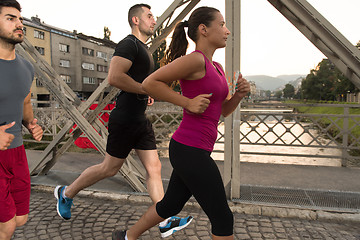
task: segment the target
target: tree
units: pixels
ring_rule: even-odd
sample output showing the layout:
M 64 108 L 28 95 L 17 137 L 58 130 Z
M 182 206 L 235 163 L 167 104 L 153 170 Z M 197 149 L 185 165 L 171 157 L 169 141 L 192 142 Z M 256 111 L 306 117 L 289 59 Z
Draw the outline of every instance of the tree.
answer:
M 350 92 L 354 93 L 359 91 L 351 81 L 342 74 L 340 70 L 337 69 L 331 61 L 327 59 L 323 59 L 317 66 L 316 69 L 312 69 L 311 71 L 302 82 L 301 89 L 304 99 L 320 100 L 335 100 L 341 95 Z
M 294 86 L 290 84 L 286 84 L 284 89 L 283 90 L 283 94 L 284 98 L 293 98 L 295 94 L 295 90 Z
M 109 40 L 110 40 L 111 32 L 108 27 L 105 26 L 104 29 L 104 39 Z
M 265 96 L 268 98 L 272 97 L 271 96 L 271 91 L 270 90 L 266 90 L 265 92 Z
M 277 91 L 275 92 L 275 96 L 278 100 L 279 99 L 282 97 L 282 91 Z

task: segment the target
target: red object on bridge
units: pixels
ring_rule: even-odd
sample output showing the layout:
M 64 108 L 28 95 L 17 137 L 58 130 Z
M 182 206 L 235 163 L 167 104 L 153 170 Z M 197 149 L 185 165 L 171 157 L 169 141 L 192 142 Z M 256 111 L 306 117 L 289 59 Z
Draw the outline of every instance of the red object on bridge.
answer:
M 90 140 L 82 133 L 81 136 L 76 139 L 75 142 L 74 142 L 77 147 L 85 149 L 88 148 L 92 148 L 98 150 Z M 100 120 L 103 124 L 108 122 L 109 120 L 109 115 L 106 111 L 105 113 L 101 112 L 99 115 L 101 119 L 102 120 Z M 115 107 L 115 103 L 111 104 L 109 104 L 102 110 L 111 110 Z M 97 109 L 95 108 L 99 105 L 97 104 L 92 104 L 89 109 L 92 110 Z M 69 132 L 71 133 L 77 126 L 75 123 L 73 127 Z

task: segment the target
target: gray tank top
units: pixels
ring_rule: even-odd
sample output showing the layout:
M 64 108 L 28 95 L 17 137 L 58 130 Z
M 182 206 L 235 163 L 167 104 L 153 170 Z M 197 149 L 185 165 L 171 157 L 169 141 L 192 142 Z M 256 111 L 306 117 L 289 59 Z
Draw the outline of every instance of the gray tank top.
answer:
M 34 76 L 33 66 L 26 60 L 17 54 L 15 60 L 6 60 L 0 59 L 0 125 L 8 124 L 14 121 L 16 122 L 14 126 L 5 131 L 14 135 L 15 137 L 8 149 L 18 147 L 23 144 L 22 136 L 21 132 L 23 115 L 23 108 L 24 100 L 29 93 Z

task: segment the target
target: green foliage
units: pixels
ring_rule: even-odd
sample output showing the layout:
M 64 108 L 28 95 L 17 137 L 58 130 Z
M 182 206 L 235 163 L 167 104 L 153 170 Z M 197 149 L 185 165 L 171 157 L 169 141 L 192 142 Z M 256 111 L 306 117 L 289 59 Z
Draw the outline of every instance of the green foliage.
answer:
M 271 91 L 270 90 L 266 90 L 265 92 L 265 96 L 269 98 L 271 95 Z
M 281 98 L 283 94 L 282 91 L 279 91 L 275 92 L 275 96 L 278 100 L 279 99 Z
M 351 81 L 335 67 L 333 63 L 327 59 L 323 59 L 318 65 L 316 69 L 311 70 L 311 71 L 302 82 L 301 91 L 301 96 L 305 99 L 317 100 L 320 101 L 325 100 L 325 101 L 341 99 L 348 93 L 355 93 L 359 91 Z
M 294 86 L 290 84 L 286 84 L 284 89 L 283 90 L 283 94 L 284 98 L 290 99 L 288 98 L 293 98 L 295 94 L 295 90 Z
M 298 112 L 313 114 L 331 114 L 340 115 L 344 114 L 344 108 L 342 107 L 333 107 L 315 106 L 317 107 L 309 106 L 310 107 L 304 106 L 295 107 Z M 360 118 L 351 117 L 350 119 L 349 117 L 349 128 L 352 128 L 351 132 L 354 137 L 359 138 L 360 136 L 360 128 L 358 127 L 352 127 L 360 123 Z M 322 126 L 327 126 L 331 124 L 331 120 L 337 122 L 342 129 L 343 125 L 343 118 L 337 119 L 339 117 L 326 118 L 328 117 L 324 118 L 321 118 L 319 122 Z M 360 115 L 360 109 L 358 108 L 353 107 L 349 109 L 350 116 L 351 115 Z M 337 130 L 333 130 L 332 136 L 335 136 L 338 132 L 338 128 Z M 291 101 L 287 101 L 287 103 L 298 103 L 300 102 Z M 337 104 L 340 102 L 323 102 L 326 103 L 330 103 Z M 352 104 L 354 103 L 350 103 L 348 104 Z
M 108 27 L 105 26 L 104 29 L 104 39 L 109 40 L 110 40 L 111 32 Z

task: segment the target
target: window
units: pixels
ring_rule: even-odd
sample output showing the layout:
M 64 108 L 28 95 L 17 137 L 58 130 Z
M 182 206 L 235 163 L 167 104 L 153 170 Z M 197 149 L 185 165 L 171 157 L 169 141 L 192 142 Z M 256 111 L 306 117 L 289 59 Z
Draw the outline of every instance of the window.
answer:
M 100 72 L 108 72 L 108 66 L 101 65 L 97 65 L 97 71 Z
M 43 87 L 43 85 L 41 81 L 37 78 L 36 79 L 36 86 L 39 87 Z
M 45 33 L 41 31 L 35 30 L 34 31 L 34 37 L 40 39 L 44 39 L 45 35 Z
M 97 53 L 97 57 L 102 59 L 107 60 L 107 54 L 104 52 L 98 51 Z
M 42 47 L 35 46 L 35 48 L 41 55 L 45 55 L 45 49 Z
M 88 70 L 95 70 L 95 68 L 94 64 L 90 63 L 82 63 L 82 68 Z
M 99 86 L 105 79 L 103 78 L 99 78 L 97 79 L 98 81 Z
M 70 46 L 65 44 L 61 44 L 60 42 L 59 46 L 59 50 L 62 52 L 66 52 L 69 53 L 70 51 Z
M 24 25 L 23 30 L 24 35 L 26 35 L 26 30 L 27 30 L 25 26 Z
M 95 84 L 95 78 L 93 77 L 83 77 L 83 83 L 86 84 Z
M 68 60 L 60 60 L 60 66 L 63 67 L 69 68 L 70 66 L 70 61 Z
M 94 50 L 92 49 L 87 48 L 83 47 L 82 50 L 83 55 L 94 56 Z
M 71 76 L 67 75 L 60 75 L 60 78 L 66 83 L 71 83 Z

